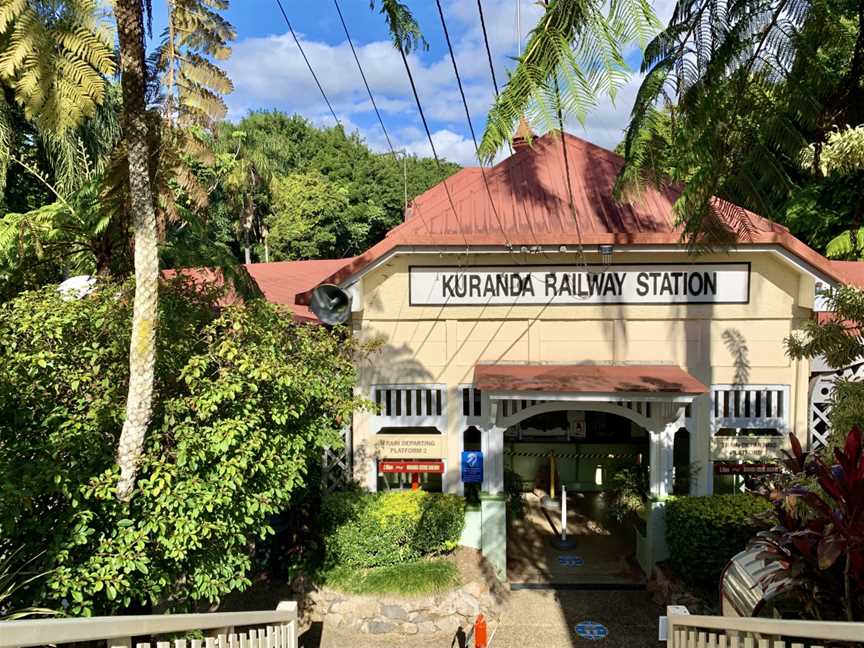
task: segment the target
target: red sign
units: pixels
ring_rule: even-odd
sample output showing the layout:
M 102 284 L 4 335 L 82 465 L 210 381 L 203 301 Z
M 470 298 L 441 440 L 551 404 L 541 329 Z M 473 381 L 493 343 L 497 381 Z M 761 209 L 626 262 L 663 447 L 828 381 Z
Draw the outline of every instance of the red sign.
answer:
M 724 475 L 760 475 L 781 473 L 782 469 L 780 465 L 774 464 L 743 464 L 721 463 L 714 463 L 714 473 Z
M 379 470 L 383 473 L 426 473 L 443 474 L 444 470 L 443 462 L 434 460 L 426 461 L 390 461 L 384 460 L 379 462 Z

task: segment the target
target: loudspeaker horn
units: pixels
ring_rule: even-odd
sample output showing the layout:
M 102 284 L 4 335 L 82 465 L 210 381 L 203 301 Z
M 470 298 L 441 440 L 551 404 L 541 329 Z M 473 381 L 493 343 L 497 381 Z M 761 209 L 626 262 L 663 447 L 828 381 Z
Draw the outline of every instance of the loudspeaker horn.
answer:
M 314 289 L 310 303 L 310 308 L 320 321 L 328 325 L 334 325 L 343 323 L 349 319 L 351 312 L 351 296 L 339 287 L 332 284 L 323 284 Z

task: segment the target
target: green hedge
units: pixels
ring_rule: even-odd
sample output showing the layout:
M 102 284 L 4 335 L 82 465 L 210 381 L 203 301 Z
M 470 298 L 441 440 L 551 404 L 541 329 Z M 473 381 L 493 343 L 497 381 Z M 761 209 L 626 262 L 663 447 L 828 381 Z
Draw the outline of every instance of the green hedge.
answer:
M 331 494 L 324 500 L 322 514 L 327 563 L 332 566 L 366 568 L 400 564 L 425 556 L 449 552 L 456 547 L 464 525 L 464 499 L 455 495 L 433 494 L 422 491 L 401 491 L 370 493 L 356 490 Z
M 718 587 L 720 574 L 727 561 L 745 548 L 749 541 L 757 532 L 770 526 L 770 522 L 760 522 L 756 516 L 770 510 L 770 505 L 764 499 L 748 494 L 700 496 L 670 499 L 666 504 L 666 534 L 672 568 L 683 579 L 692 583 L 710 587 Z

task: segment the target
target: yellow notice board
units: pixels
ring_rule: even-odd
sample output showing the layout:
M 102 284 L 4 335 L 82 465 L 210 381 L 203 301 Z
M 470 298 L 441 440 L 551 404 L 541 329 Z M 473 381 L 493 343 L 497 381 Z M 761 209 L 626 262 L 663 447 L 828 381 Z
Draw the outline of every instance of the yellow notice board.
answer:
M 783 456 L 781 451 L 789 448 L 789 444 L 785 437 L 778 436 L 726 437 L 717 436 L 711 440 L 712 460 L 767 460 L 779 458 Z
M 394 458 L 431 459 L 443 459 L 443 435 L 439 434 L 376 434 L 374 444 L 376 453 L 379 457 Z

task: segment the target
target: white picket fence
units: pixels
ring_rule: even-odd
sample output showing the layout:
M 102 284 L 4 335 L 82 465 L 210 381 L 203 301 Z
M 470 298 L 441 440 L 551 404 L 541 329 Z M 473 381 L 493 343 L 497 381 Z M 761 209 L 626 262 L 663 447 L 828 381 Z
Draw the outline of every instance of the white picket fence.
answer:
M 864 623 L 803 621 L 774 619 L 689 615 L 668 615 L 667 648 L 806 648 L 822 648 L 835 642 L 857 642 L 864 646 Z
M 0 648 L 20 648 L 104 640 L 106 648 L 133 648 L 133 638 L 147 637 L 156 638 L 153 648 L 298 648 L 297 602 L 281 602 L 275 611 L 230 612 L 222 613 L 122 616 L 58 619 L 33 619 L 13 621 L 0 621 Z M 170 641 L 157 640 L 159 636 L 192 632 L 201 631 L 205 639 L 174 639 Z M 135 648 L 151 648 L 150 642 L 135 642 Z M 234 628 L 244 628 L 238 633 Z

